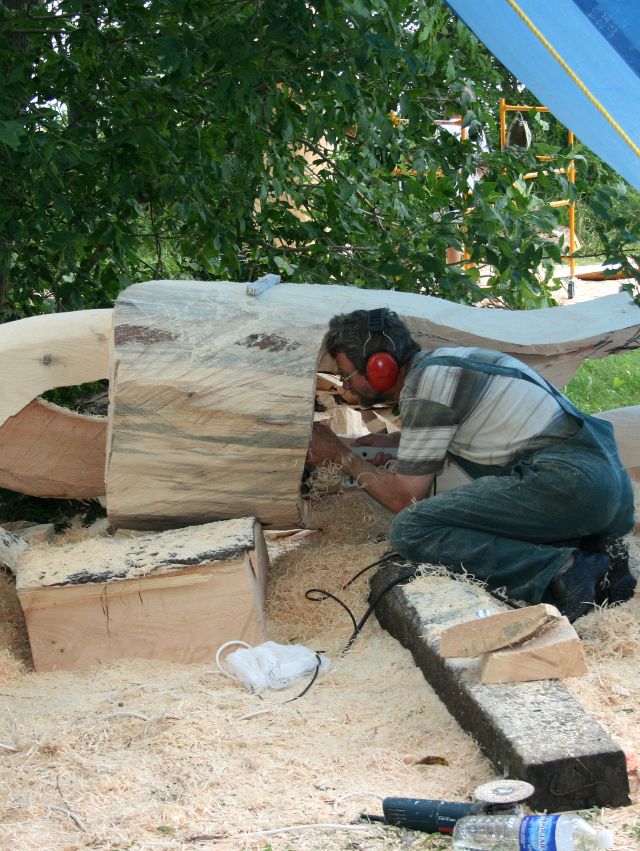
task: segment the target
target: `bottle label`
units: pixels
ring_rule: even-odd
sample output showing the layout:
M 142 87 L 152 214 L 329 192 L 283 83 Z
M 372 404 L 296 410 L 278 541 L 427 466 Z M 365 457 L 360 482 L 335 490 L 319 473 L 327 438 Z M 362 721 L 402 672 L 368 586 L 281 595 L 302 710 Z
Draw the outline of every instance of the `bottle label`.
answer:
M 520 827 L 520 834 L 519 838 L 520 846 L 520 851 L 557 851 L 555 835 L 556 835 L 556 825 L 560 815 L 526 816 L 522 819 Z

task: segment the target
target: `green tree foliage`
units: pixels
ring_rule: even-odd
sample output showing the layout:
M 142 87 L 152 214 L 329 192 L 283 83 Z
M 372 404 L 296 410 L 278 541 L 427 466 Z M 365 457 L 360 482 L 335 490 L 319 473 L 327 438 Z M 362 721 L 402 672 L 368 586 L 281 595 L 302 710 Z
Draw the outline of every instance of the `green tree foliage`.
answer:
M 552 267 L 560 258 L 560 245 L 549 236 L 558 216 L 546 201 L 570 190 L 563 176 L 553 175 L 529 184 L 519 176 L 536 165 L 532 152 L 498 153 L 495 117 L 499 95 L 518 92 L 516 83 L 439 0 L 114 0 L 110 2 L 11 0 L 0 7 L 0 155 L 3 195 L 0 211 L 0 306 L 4 320 L 31 313 L 110 305 L 120 290 L 131 282 L 156 277 L 248 280 L 279 269 L 285 279 L 424 292 L 472 304 L 488 294 L 515 308 L 549 303 Z M 613 188 L 599 200 L 609 254 L 616 255 L 625 240 L 638 241 L 620 206 L 622 195 Z M 493 265 L 488 291 L 478 287 L 475 265 L 445 265 L 446 248 L 465 244 L 473 263 Z M 460 112 L 470 137 L 463 142 L 433 128 L 435 120 Z M 476 140 L 484 127 L 494 152 L 485 153 Z M 481 166 L 484 174 L 470 195 L 469 180 Z M 567 148 L 548 146 L 560 160 L 569 158 Z

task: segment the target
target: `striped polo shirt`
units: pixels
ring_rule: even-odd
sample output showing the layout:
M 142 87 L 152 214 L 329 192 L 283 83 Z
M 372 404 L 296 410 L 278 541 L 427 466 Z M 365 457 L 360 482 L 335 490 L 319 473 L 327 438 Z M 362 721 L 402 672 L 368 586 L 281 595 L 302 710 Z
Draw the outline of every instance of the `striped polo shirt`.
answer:
M 441 471 L 447 453 L 480 465 L 506 465 L 536 450 L 564 440 L 578 432 L 579 422 L 563 410 L 549 391 L 524 379 L 489 374 L 463 367 L 429 363 L 432 357 L 445 355 L 459 357 L 518 369 L 534 377 L 537 373 L 521 362 L 500 352 L 477 348 L 450 347 L 417 353 L 410 362 L 399 401 L 401 435 L 395 472 L 408 475 L 420 475 Z

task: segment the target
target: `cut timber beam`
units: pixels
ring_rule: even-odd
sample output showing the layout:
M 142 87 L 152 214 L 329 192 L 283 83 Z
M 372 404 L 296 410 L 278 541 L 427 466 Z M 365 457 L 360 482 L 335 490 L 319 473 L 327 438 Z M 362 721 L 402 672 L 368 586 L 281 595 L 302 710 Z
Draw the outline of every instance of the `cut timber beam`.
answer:
M 40 315 L 0 325 L 0 425 L 23 409 L 27 404 L 44 392 L 62 386 L 70 386 L 108 378 L 112 332 L 112 309 Z
M 359 309 L 392 308 L 405 320 L 422 348 L 456 345 L 499 349 L 523 359 L 557 384 L 565 384 L 583 359 L 640 346 L 640 312 L 626 293 L 565 307 L 523 312 L 480 309 L 414 294 L 306 284 L 279 284 L 255 298 L 246 297 L 246 284 L 230 282 L 153 281 L 129 287 L 118 299 L 114 315 L 115 346 L 110 387 L 110 430 L 107 453 L 107 508 L 110 521 L 116 528 L 159 529 L 245 515 L 255 515 L 263 524 L 283 528 L 298 525 L 302 519 L 299 489 L 312 426 L 316 371 L 322 357 L 328 321 L 334 314 Z
M 622 806 L 629 803 L 629 787 L 624 753 L 560 682 L 547 680 L 527 683 L 485 685 L 480 682 L 479 659 L 444 659 L 440 652 L 440 635 L 445 628 L 470 620 L 480 608 L 495 613 L 505 610 L 488 593 L 474 586 L 444 577 L 424 577 L 394 588 L 384 596 L 375 610 L 381 625 L 409 648 L 427 680 L 462 727 L 475 738 L 488 757 L 505 776 L 530 782 L 536 790 L 530 802 L 534 808 L 553 812 L 601 806 Z M 372 597 L 377 596 L 392 579 L 406 570 L 406 565 L 398 567 L 391 565 L 377 573 L 372 582 Z
M 516 646 L 483 655 L 480 661 L 481 683 L 511 683 L 550 679 L 561 679 L 585 675 L 588 670 L 581 642 L 575 630 L 566 617 L 561 617 L 555 623 L 551 622 L 541 633 Z
M 107 418 L 83 416 L 36 398 L 19 412 L 9 418 L 0 428 L 0 487 L 37 497 L 84 499 L 105 495 L 105 461 L 107 434 Z
M 444 658 L 461 657 L 473 657 L 496 650 L 527 640 L 544 627 L 561 617 L 558 609 L 547 603 L 510 610 L 460 623 L 445 629 L 440 636 L 440 653 Z
M 126 539 L 93 539 L 58 547 L 32 549 L 22 555 L 17 567 L 17 593 L 24 612 L 36 671 L 74 669 L 124 658 L 150 658 L 184 663 L 214 660 L 217 648 L 227 641 L 237 639 L 253 644 L 264 641 L 263 594 L 268 559 L 260 525 L 251 517 Z

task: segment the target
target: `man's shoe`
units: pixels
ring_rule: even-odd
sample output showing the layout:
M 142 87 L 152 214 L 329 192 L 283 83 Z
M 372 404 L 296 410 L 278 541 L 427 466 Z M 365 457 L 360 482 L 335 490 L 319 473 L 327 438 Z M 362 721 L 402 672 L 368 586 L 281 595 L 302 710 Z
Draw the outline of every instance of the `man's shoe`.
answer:
M 571 623 L 588 613 L 596 603 L 597 590 L 604 579 L 610 566 L 610 560 L 608 555 L 603 553 L 587 553 L 576 551 L 571 561 L 556 574 L 549 587 L 554 603 L 561 613 L 566 616 Z
M 615 605 L 625 602 L 633 596 L 638 581 L 631 573 L 629 567 L 629 556 L 627 547 L 622 538 L 608 537 L 595 538 L 594 551 L 607 554 L 610 560 L 610 569 L 601 583 L 597 591 L 596 601 L 598 605 L 604 604 Z

